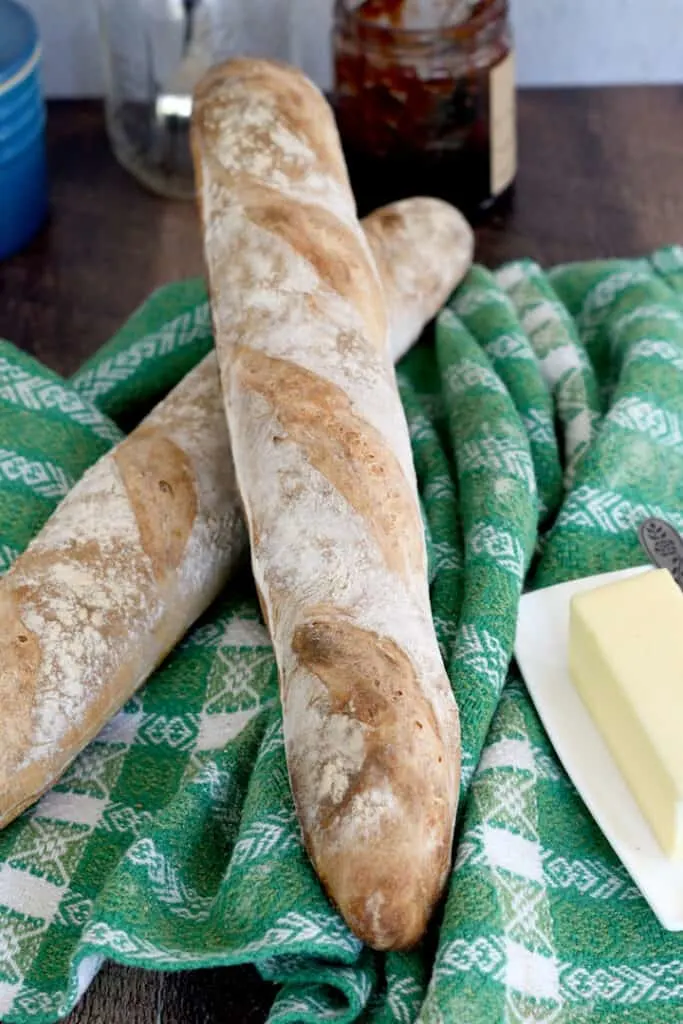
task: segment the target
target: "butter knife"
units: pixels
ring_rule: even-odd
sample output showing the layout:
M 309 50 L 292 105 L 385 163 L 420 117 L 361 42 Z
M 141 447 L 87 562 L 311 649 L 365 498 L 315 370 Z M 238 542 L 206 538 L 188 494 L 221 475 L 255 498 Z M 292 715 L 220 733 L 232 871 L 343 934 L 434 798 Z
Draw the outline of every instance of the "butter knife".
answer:
M 658 568 L 668 569 L 678 586 L 683 590 L 683 538 L 673 526 L 661 519 L 654 517 L 649 517 L 642 522 L 639 528 L 639 538 L 641 545 L 654 565 Z

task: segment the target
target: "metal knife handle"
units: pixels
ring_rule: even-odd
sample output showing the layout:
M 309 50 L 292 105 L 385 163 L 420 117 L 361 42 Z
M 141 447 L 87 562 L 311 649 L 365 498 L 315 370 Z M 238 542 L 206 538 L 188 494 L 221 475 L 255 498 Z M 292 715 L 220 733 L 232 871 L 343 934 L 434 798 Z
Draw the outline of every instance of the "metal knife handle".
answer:
M 683 539 L 676 529 L 665 521 L 657 518 L 652 517 L 643 521 L 639 529 L 639 538 L 641 545 L 654 565 L 659 568 L 667 569 L 672 575 L 679 587 L 683 588 Z

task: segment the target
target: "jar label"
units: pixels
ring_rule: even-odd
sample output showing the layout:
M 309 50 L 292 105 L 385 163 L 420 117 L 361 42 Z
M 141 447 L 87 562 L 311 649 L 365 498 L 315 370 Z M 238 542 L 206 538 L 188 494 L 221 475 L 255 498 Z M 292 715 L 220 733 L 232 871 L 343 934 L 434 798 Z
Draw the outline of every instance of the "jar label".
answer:
M 514 52 L 510 52 L 490 73 L 490 154 L 491 194 L 496 196 L 502 193 L 513 181 L 517 168 L 517 133 L 516 114 L 515 61 Z

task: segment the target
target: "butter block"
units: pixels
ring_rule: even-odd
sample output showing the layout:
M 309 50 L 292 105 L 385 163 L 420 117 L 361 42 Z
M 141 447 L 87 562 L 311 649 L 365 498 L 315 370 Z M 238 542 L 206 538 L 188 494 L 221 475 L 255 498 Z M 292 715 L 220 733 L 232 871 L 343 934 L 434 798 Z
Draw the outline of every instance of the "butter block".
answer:
M 654 570 L 576 595 L 570 605 L 569 666 L 572 681 L 608 746 L 620 770 L 665 853 L 672 858 L 683 858 L 683 594 L 667 570 Z

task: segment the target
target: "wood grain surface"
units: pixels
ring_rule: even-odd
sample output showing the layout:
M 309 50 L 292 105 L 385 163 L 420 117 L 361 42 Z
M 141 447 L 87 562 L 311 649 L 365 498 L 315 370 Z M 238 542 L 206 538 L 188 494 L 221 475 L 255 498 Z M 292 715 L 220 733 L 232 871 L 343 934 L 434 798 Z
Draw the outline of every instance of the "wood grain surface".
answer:
M 67 375 L 104 342 L 153 288 L 176 278 L 203 273 L 197 218 L 192 204 L 162 200 L 147 193 L 116 164 L 108 147 L 99 104 L 59 102 L 50 106 L 48 130 L 52 193 L 51 219 L 42 234 L 21 254 L 0 264 L 0 335 L 27 349 L 53 368 Z M 529 91 L 520 94 L 520 171 L 512 210 L 477 231 L 477 259 L 489 265 L 526 255 L 545 264 L 602 256 L 631 256 L 683 238 L 683 189 L 679 186 L 683 155 L 683 87 Z
M 69 374 L 119 327 L 132 310 L 160 283 L 203 272 L 197 220 L 193 205 L 157 199 L 143 191 L 115 162 L 109 151 L 99 104 L 61 102 L 49 106 L 48 136 L 52 192 L 51 219 L 41 234 L 22 254 L 0 264 L 0 335 L 21 346 L 61 373 Z M 520 172 L 512 209 L 477 230 L 477 260 L 491 266 L 512 258 L 527 256 L 545 265 L 577 259 L 639 255 L 661 245 L 683 241 L 683 88 L 534 91 L 522 93 L 519 100 Z M 68 1024 L 145 1024 L 162 1021 L 166 1024 L 254 1024 L 264 1020 L 274 992 L 248 967 L 161 975 L 108 964 L 100 973 Z

